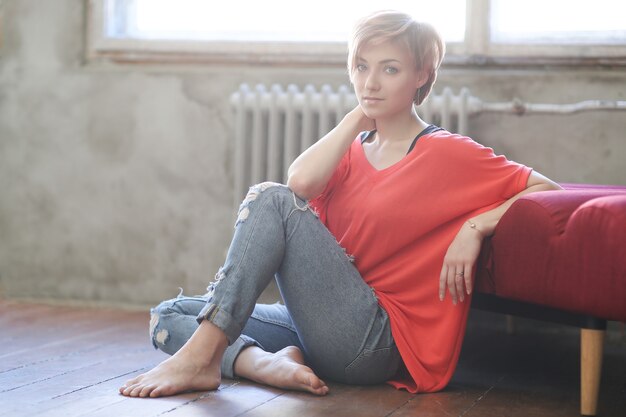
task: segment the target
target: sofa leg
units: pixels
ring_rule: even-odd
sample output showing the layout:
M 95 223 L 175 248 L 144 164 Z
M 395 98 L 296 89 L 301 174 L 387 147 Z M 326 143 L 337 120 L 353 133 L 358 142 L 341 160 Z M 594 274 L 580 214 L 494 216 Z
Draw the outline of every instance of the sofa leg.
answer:
M 597 411 L 601 372 L 605 330 L 598 330 L 581 328 L 581 415 L 595 416 Z

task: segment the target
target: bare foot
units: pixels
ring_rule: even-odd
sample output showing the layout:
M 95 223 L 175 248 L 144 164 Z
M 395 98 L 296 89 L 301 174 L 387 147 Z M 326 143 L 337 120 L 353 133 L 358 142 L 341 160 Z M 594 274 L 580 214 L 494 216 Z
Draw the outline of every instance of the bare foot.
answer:
M 316 395 L 326 395 L 330 389 L 308 366 L 304 365 L 304 359 L 300 349 L 294 346 L 289 346 L 273 354 L 263 351 L 257 347 L 250 347 L 241 352 L 235 365 L 235 370 L 238 375 L 256 382 L 280 388 L 287 389 L 306 391 Z
M 118 391 L 123 395 L 133 397 L 156 397 L 173 395 L 187 391 L 194 391 L 213 390 L 218 388 L 221 382 L 220 365 L 222 355 L 227 343 L 224 333 L 220 329 L 205 321 L 183 347 L 174 355 L 163 362 L 153 369 L 126 382 Z

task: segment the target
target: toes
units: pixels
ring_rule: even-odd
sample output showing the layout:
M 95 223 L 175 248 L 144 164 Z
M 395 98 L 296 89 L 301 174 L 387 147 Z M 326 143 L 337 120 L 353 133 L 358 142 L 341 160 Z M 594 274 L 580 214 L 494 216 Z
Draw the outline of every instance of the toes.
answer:
M 130 391 L 129 396 L 134 397 L 138 397 L 140 393 L 144 387 L 143 385 L 138 384 L 134 386 L 132 386 Z
M 329 389 L 325 382 L 316 376 L 315 377 L 313 385 L 312 383 L 312 388 L 313 388 L 315 392 L 314 393 L 318 395 L 326 395 L 329 391 Z
M 329 390 L 328 386 L 324 385 L 314 390 L 315 391 L 314 393 L 318 395 L 326 395 L 329 391 Z
M 150 393 L 150 397 L 153 398 L 169 395 L 171 390 L 168 386 L 161 386 L 154 388 Z
M 133 386 L 128 382 L 127 382 L 119 388 L 119 392 L 124 395 L 126 395 L 125 392 L 131 386 Z
M 328 393 L 329 389 L 325 382 L 313 374 L 310 378 L 310 386 L 314 393 L 320 395 L 325 395 Z
M 150 396 L 151 392 L 156 388 L 154 385 L 150 385 L 143 387 L 140 392 L 138 396 L 144 398 Z
M 327 386 L 323 385 L 322 386 L 316 387 L 312 387 L 312 386 L 308 388 L 308 391 L 316 395 L 325 395 L 328 393 L 329 389 Z
M 123 395 L 131 397 L 138 397 L 145 398 L 149 397 L 153 398 L 163 396 L 168 394 L 164 393 L 167 391 L 168 387 L 164 387 L 153 384 L 146 385 L 142 384 L 136 384 L 129 386 L 120 388 L 120 391 Z
M 122 387 L 120 387 L 119 392 L 124 395 L 129 396 L 133 388 L 137 386 L 141 381 L 143 378 L 143 374 L 141 374 L 136 377 L 126 381 Z
M 322 380 L 318 378 L 316 378 L 316 385 L 315 383 L 314 388 L 323 388 L 327 387 L 326 383 Z
M 126 396 L 131 396 L 131 393 L 133 390 L 137 385 L 138 384 L 132 384 L 134 385 L 129 385 L 122 387 L 124 388 L 123 391 L 121 391 L 122 394 Z
M 310 368 L 306 368 L 305 372 L 301 373 L 298 379 L 300 384 L 303 389 L 317 395 L 324 395 L 328 393 L 328 388 L 323 380 L 316 376 Z

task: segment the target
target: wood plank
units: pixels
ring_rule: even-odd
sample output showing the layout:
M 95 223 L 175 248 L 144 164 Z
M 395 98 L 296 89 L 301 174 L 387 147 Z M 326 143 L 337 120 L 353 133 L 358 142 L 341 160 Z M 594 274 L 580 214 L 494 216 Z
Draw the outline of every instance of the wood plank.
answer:
M 89 414 L 90 417 L 109 417 L 113 415 L 127 415 L 135 417 L 142 417 L 155 416 L 167 411 L 167 417 L 183 416 L 188 417 L 196 416 L 209 417 L 213 416 L 220 417 L 232 417 L 237 416 L 246 411 L 281 395 L 284 391 L 240 381 L 224 380 L 222 384 L 218 390 L 198 393 L 192 396 L 184 397 L 179 396 L 166 398 L 148 399 L 127 398 L 106 408 Z
M 530 415 L 534 417 L 569 417 L 579 415 L 579 408 L 578 393 L 574 390 L 557 390 L 553 384 L 539 384 L 531 390 L 520 389 L 517 384 L 503 384 L 496 387 L 466 412 L 465 417 L 500 417 L 504 415 L 508 417 L 526 417 Z
M 151 364 L 128 374 L 104 380 L 96 384 L 75 390 L 66 394 L 56 397 L 38 406 L 27 406 L 28 412 L 39 417 L 72 417 L 101 415 L 106 416 L 121 414 L 135 417 L 160 415 L 181 406 L 195 401 L 208 393 L 202 392 L 196 392 L 181 394 L 176 396 L 153 399 L 139 398 L 130 398 L 119 394 L 118 389 L 123 382 L 132 377 L 151 368 L 155 364 Z M 225 380 L 224 387 L 229 383 Z
M 55 327 L 62 327 L 66 330 L 63 334 L 66 338 L 58 339 L 55 332 L 42 332 L 42 327 L 50 325 L 46 314 L 29 322 L 31 333 L 28 339 L 40 339 L 33 348 L 27 348 L 3 355 L 1 366 L 6 372 L 0 373 L 0 403 L 6 403 L 11 405 L 0 410 L 0 415 L 13 415 L 18 412 L 27 415 L 36 415 L 49 408 L 55 408 L 63 397 L 101 384 L 103 380 L 117 377 L 124 380 L 130 378 L 133 372 L 137 373 L 149 369 L 167 356 L 153 350 L 147 335 L 147 314 L 111 310 L 77 309 L 61 309 L 65 314 L 55 315 L 56 322 Z M 64 320 L 72 320 L 69 325 L 64 326 Z M 117 397 L 117 387 L 112 391 Z M 122 375 L 129 375 L 126 379 Z
M 327 396 L 319 397 L 302 392 L 290 391 L 276 398 L 240 415 L 247 417 L 269 416 L 273 417 L 286 416 L 311 417 L 324 417 L 329 416 L 344 417 L 369 417 L 386 416 L 411 399 L 413 395 L 403 391 L 397 390 L 387 385 L 363 386 L 352 386 L 334 383 L 329 384 L 330 391 Z
M 134 333 L 129 333 L 126 328 L 117 328 L 105 333 L 92 334 L 84 338 L 78 346 L 68 351 L 55 346 L 53 350 L 43 356 L 36 356 L 36 360 L 29 356 L 23 354 L 12 361 L 7 361 L 6 365 L 13 364 L 13 368 L 0 373 L 0 393 L 11 390 L 49 380 L 61 375 L 82 370 L 110 360 L 122 352 L 130 353 L 138 351 L 143 353 L 153 350 L 145 336 L 140 338 Z M 163 360 L 167 357 L 163 354 L 159 354 Z M 116 342 L 123 340 L 123 343 Z
M 160 362 L 161 356 L 155 357 L 156 352 L 141 350 L 112 357 L 108 360 L 90 367 L 59 375 L 55 378 L 6 392 L 0 394 L 0 403 L 8 404 L 9 406 L 0 410 L 0 416 L 13 416 L 15 412 L 24 415 L 42 415 L 46 413 L 64 415 L 79 415 L 83 407 L 91 408 L 109 404 L 120 401 L 125 398 L 119 394 L 117 389 L 128 379 L 151 368 Z
M 34 365 L 79 353 L 83 351 L 89 351 L 103 343 L 103 339 L 115 340 L 116 335 L 124 335 L 119 329 L 113 328 L 99 330 L 94 330 L 84 335 L 71 336 L 64 339 L 42 344 L 40 348 L 26 349 L 15 352 L 0 359 L 0 373 L 9 372 L 30 365 Z M 151 346 L 146 336 L 141 337 L 142 341 L 140 342 L 137 332 L 132 332 L 133 336 L 129 336 L 139 345 Z
M 464 416 L 470 410 L 491 391 L 491 386 L 485 390 L 480 388 L 448 386 L 444 391 L 436 393 L 424 393 L 418 394 L 393 412 L 388 416 L 399 417 L 412 417 L 418 415 L 421 417 Z
M 40 306 L 36 305 L 29 308 L 23 306 L 10 308 L 9 310 L 0 312 L 0 337 L 3 343 L 20 343 L 23 337 L 33 336 L 32 331 L 38 321 L 47 319 L 50 326 L 56 322 L 59 326 L 63 321 L 65 315 L 61 312 L 53 309 L 48 306 Z M 6 345 L 0 345 L 0 356 L 15 349 L 14 345 L 10 344 Z M 59 317 L 55 322 L 53 316 Z M 73 314 L 70 312 L 66 312 L 65 314 Z M 46 331 L 44 326 L 42 330 Z
M 125 312 L 102 312 L 96 317 L 92 316 L 97 313 L 92 310 L 67 310 L 63 313 L 38 315 L 33 318 L 29 315 L 15 317 L 10 323 L 0 325 L 0 331 L 5 334 L 11 340 L 6 340 L 4 345 L 0 347 L 0 360 L 4 360 L 6 357 L 18 354 L 25 350 L 36 350 L 48 344 L 54 344 L 66 339 L 77 338 L 83 335 L 107 328 L 131 324 L 126 322 L 129 318 Z M 145 334 L 147 334 L 149 319 L 148 314 L 141 315 Z M 135 315 L 131 323 L 138 322 L 139 316 Z

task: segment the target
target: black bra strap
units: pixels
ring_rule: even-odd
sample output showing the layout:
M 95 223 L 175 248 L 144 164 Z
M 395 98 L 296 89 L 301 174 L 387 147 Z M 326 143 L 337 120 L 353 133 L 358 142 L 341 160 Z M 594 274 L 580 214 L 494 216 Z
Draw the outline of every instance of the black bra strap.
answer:
M 408 155 L 413 149 L 418 139 L 424 136 L 437 131 L 444 130 L 444 129 L 433 124 L 429 125 L 415 137 L 407 152 Z M 373 130 L 371 131 L 365 131 L 360 134 L 361 145 L 370 138 L 377 130 Z
M 421 137 L 437 131 L 444 130 L 443 128 L 430 124 L 432 125 L 427 126 L 424 130 L 417 135 L 413 141 L 407 152 L 407 154 L 411 152 L 419 138 L 421 138 Z
M 370 138 L 376 131 L 377 130 L 374 130 L 370 131 L 365 131 L 360 134 L 361 144 L 362 144 Z

